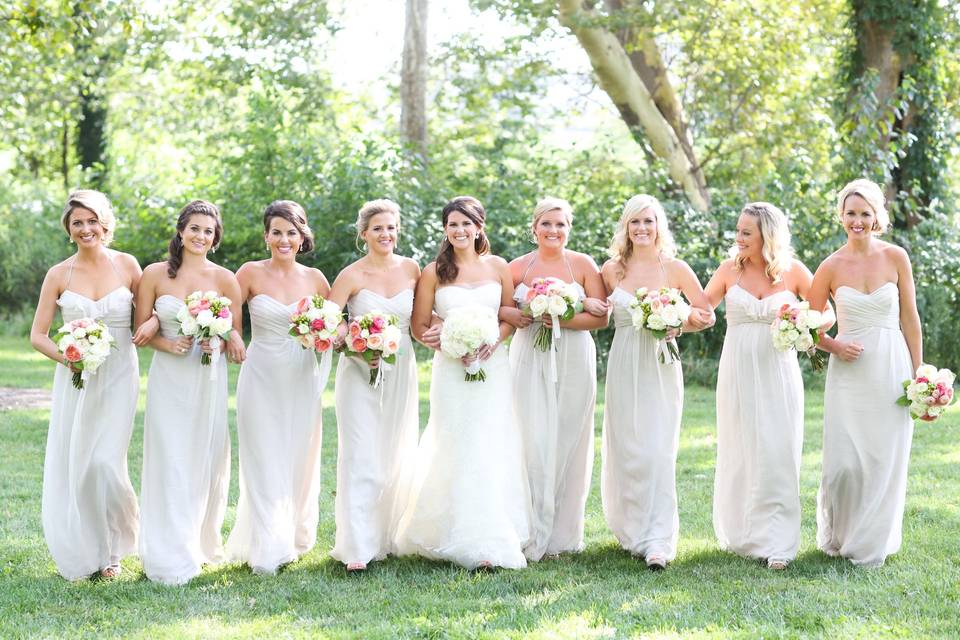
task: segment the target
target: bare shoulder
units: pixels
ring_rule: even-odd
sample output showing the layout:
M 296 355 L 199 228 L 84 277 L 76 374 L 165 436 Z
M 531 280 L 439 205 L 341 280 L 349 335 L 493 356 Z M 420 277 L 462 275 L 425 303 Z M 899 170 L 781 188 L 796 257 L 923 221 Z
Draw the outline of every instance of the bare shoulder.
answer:
M 149 280 L 154 281 L 167 274 L 168 263 L 165 260 L 160 262 L 156 262 L 149 265 L 143 270 L 143 276 L 144 280 L 150 279 Z
M 115 258 L 119 266 L 124 269 L 131 270 L 136 270 L 140 268 L 139 262 L 136 257 L 128 253 L 120 252 L 115 252 Z
M 530 261 L 534 257 L 534 252 L 528 252 L 510 261 L 510 267 L 513 268 L 516 266 L 519 267 L 525 267 Z
M 403 256 L 399 256 L 402 268 L 413 277 L 419 277 L 421 270 L 417 261 L 411 258 Z
M 801 261 L 797 259 L 793 259 L 791 263 L 791 272 L 803 274 L 812 277 L 812 274 L 807 266 Z
M 662 261 L 664 268 L 669 274 L 678 275 L 693 273 L 692 268 L 684 260 L 674 257 L 667 258 Z
M 487 265 L 489 265 L 497 269 L 498 271 L 502 269 L 507 269 L 509 266 L 505 259 L 499 256 L 491 254 L 486 255 L 481 257 L 482 262 Z
M 436 262 L 430 262 L 422 271 L 421 278 L 436 280 L 437 278 L 437 271 Z
M 570 250 L 565 250 L 572 264 L 580 268 L 596 271 L 598 268 L 596 262 L 592 256 L 584 253 Z
M 320 269 L 312 267 L 303 266 L 311 280 L 316 284 L 329 284 L 329 283 L 326 277 Z
M 885 257 L 890 260 L 899 265 L 906 263 L 909 263 L 909 255 L 903 247 L 884 241 L 876 241 L 881 243 L 881 249 Z
M 605 277 L 608 275 L 614 275 L 618 274 L 621 268 L 617 260 L 610 258 L 603 263 L 600 269 L 602 275 Z

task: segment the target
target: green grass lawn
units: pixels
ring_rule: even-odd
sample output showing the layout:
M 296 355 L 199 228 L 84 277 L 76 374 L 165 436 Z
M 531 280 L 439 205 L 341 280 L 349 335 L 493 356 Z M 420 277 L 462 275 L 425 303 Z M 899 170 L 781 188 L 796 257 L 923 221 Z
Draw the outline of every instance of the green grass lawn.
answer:
M 919 424 L 915 432 L 905 517 L 903 549 L 880 569 L 860 569 L 816 551 L 814 509 L 820 466 L 821 390 L 807 391 L 806 435 L 802 477 L 803 527 L 800 556 L 787 572 L 774 573 L 755 563 L 719 551 L 712 533 L 711 509 L 715 440 L 713 390 L 688 387 L 678 466 L 681 536 L 678 557 L 666 572 L 652 573 L 618 547 L 603 520 L 599 497 L 599 452 L 587 512 L 587 550 L 580 555 L 542 562 L 525 570 L 472 574 L 451 565 L 407 558 L 376 563 L 364 575 L 349 575 L 327 554 L 333 543 L 336 440 L 331 384 L 325 396 L 321 522 L 316 550 L 275 577 L 259 577 L 237 564 L 210 568 L 186 587 L 170 588 L 147 582 L 136 559 L 124 561 L 124 574 L 118 581 L 69 583 L 57 576 L 43 539 L 40 521 L 40 494 L 48 410 L 22 410 L 0 413 L 0 638 L 104 636 L 157 637 L 537 637 L 546 638 L 651 636 L 673 638 L 827 637 L 832 638 L 919 637 L 960 638 L 960 508 L 960 410 L 933 425 Z M 54 365 L 31 352 L 25 340 L 0 339 L 0 386 L 49 387 Z M 139 487 L 142 446 L 142 410 L 129 451 L 134 487 Z M 236 459 L 225 532 L 233 525 L 237 492 Z M 426 386 L 421 394 L 421 422 L 426 420 Z M 602 407 L 597 405 L 597 450 Z M 150 352 L 140 358 L 145 375 Z

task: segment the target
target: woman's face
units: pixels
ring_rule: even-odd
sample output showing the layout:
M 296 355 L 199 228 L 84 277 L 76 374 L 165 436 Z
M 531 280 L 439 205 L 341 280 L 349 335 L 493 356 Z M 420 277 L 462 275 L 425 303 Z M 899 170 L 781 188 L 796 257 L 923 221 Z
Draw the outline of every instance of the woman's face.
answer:
M 80 247 L 91 247 L 102 244 L 105 233 L 105 231 L 96 214 L 92 211 L 82 207 L 76 207 L 71 212 L 68 220 L 69 234 L 70 239 Z
M 648 207 L 634 215 L 627 221 L 627 236 L 634 247 L 638 249 L 655 245 L 658 231 L 656 215 L 653 210 Z
M 395 213 L 387 211 L 375 214 L 369 220 L 368 226 L 361 236 L 366 243 L 370 252 L 384 255 L 391 253 L 395 248 L 398 237 L 398 226 Z
M 849 239 L 856 239 L 870 236 L 877 222 L 876 214 L 864 198 L 853 193 L 844 200 L 841 221 Z
M 279 216 L 275 216 L 270 219 L 269 228 L 265 236 L 265 240 L 271 252 L 272 257 L 281 259 L 294 258 L 302 245 L 303 237 L 294 224 Z
M 214 217 L 203 214 L 191 214 L 188 219 L 184 229 L 180 233 L 184 250 L 197 255 L 204 255 L 212 248 L 216 232 L 216 223 Z
M 475 239 L 482 228 L 474 223 L 469 217 L 458 211 L 452 211 L 449 215 L 445 227 L 446 238 L 455 249 L 464 250 L 473 248 Z
M 547 249 L 551 248 L 556 249 L 563 248 L 567 243 L 570 226 L 566 215 L 560 208 L 543 213 L 536 221 L 533 231 L 538 246 Z
M 759 227 L 758 220 L 755 216 L 745 213 L 740 215 L 736 228 L 736 243 L 740 256 L 744 258 L 762 257 L 763 240 Z

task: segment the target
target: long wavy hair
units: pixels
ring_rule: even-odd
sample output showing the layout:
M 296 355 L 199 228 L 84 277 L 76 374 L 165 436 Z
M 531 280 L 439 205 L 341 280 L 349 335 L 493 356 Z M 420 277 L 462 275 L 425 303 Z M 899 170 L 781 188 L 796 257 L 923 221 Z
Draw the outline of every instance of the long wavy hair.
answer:
M 607 252 L 608 256 L 613 259 L 621 277 L 626 272 L 627 262 L 633 252 L 633 244 L 628 235 L 628 228 L 630 221 L 648 209 L 654 213 L 657 226 L 657 233 L 654 243 L 655 248 L 660 255 L 671 258 L 676 255 L 676 246 L 665 212 L 660 202 L 654 196 L 643 194 L 632 196 L 626 203 Z
M 449 201 L 442 210 L 442 223 L 445 230 L 450 215 L 455 211 L 464 215 L 478 227 L 478 232 L 474 242 L 474 248 L 479 255 L 484 255 L 490 251 L 489 242 L 484 232 L 481 228 L 485 221 L 485 211 L 479 200 L 470 196 L 458 196 Z M 439 280 L 442 283 L 455 281 L 459 270 L 455 260 L 454 249 L 444 233 L 436 260 L 436 267 Z
M 268 205 L 264 211 L 263 218 L 264 234 L 269 233 L 270 227 L 270 221 L 274 218 L 280 218 L 292 224 L 301 236 L 302 241 L 297 253 L 308 253 L 314 249 L 314 238 L 313 233 L 307 222 L 305 211 L 301 205 L 293 201 L 287 200 L 277 200 Z
M 756 218 L 757 223 L 763 243 L 761 253 L 766 265 L 765 273 L 774 285 L 782 281 L 782 274 L 791 269 L 794 253 L 791 243 L 791 234 L 786 216 L 779 208 L 772 204 L 765 202 L 754 202 L 746 205 L 741 211 L 741 215 L 745 214 Z M 734 269 L 739 272 L 743 270 L 745 260 L 740 254 L 735 244 L 730 250 L 730 254 L 734 261 Z
M 186 205 L 179 213 L 176 226 L 176 231 L 171 240 L 168 247 L 167 270 L 168 275 L 171 279 L 175 279 L 183 259 L 183 245 L 181 234 L 186 227 L 191 216 L 199 214 L 208 216 L 214 219 L 215 223 L 214 239 L 212 249 L 219 247 L 223 233 L 222 221 L 219 209 L 214 204 L 201 200 L 194 200 Z

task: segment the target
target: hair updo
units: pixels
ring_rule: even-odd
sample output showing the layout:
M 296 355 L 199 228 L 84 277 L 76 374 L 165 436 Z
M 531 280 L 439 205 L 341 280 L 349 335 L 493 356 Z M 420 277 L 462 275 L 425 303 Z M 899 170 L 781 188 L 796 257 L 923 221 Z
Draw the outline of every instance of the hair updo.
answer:
M 94 190 L 76 190 L 69 194 L 61 216 L 61 223 L 69 238 L 70 234 L 70 216 L 76 208 L 84 208 L 95 214 L 104 232 L 102 242 L 104 246 L 108 246 L 113 240 L 116 221 L 111 204 L 104 193 Z
M 264 234 L 269 233 L 271 219 L 280 218 L 293 225 L 302 238 L 298 253 L 308 253 L 314 249 L 314 236 L 307 222 L 305 211 L 301 205 L 291 200 L 276 200 L 267 206 L 264 211 L 263 218 Z

